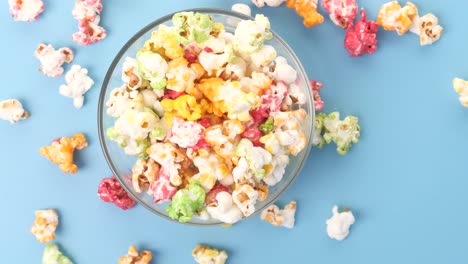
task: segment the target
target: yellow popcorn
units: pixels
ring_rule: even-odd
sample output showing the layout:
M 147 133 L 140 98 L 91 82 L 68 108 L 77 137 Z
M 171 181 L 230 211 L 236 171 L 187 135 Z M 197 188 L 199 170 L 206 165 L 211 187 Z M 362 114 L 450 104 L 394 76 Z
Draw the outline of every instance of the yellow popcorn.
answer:
M 455 91 L 460 95 L 459 100 L 460 102 L 463 106 L 468 108 L 468 81 L 458 78 L 454 78 L 456 79 L 453 79 L 453 86 Z
M 184 52 L 182 48 L 176 40 L 175 35 L 170 28 L 164 25 L 160 25 L 158 30 L 153 31 L 151 37 L 144 45 L 142 50 L 156 52 L 163 56 L 164 56 L 170 59 L 175 59 L 183 56 Z
M 199 244 L 196 247 L 192 252 L 192 255 L 197 263 L 202 264 L 223 264 L 227 261 L 228 256 L 225 250 L 220 251 L 217 249 L 211 248 L 208 246 Z
M 411 27 L 413 23 L 418 16 L 418 9 L 413 3 L 409 2 L 402 8 L 397 1 L 393 1 L 383 5 L 379 11 L 376 23 L 381 26 L 387 31 L 391 31 L 395 30 L 399 35 L 405 34 Z
M 39 242 L 44 243 L 48 242 L 55 239 L 55 231 L 59 223 L 58 216 L 55 210 L 51 209 L 46 210 L 40 210 L 35 212 L 36 218 L 30 231 L 36 238 Z
M 192 69 L 188 67 L 188 61 L 182 57 L 177 59 L 170 61 L 168 67 L 167 77 L 168 79 L 166 88 L 178 92 L 183 92 L 189 90 L 194 90 L 194 82 L 198 74 Z
M 194 165 L 199 169 L 199 172 L 192 177 L 192 180 L 198 181 L 200 184 L 207 192 L 213 188 L 218 179 L 223 185 L 227 185 L 232 184 L 232 176 L 228 166 L 220 156 L 215 153 L 211 153 L 205 156 L 200 156 L 196 157 L 193 161 Z
M 168 126 L 172 126 L 172 119 L 177 116 L 185 119 L 190 121 L 194 121 L 200 119 L 202 111 L 201 106 L 197 103 L 196 98 L 190 95 L 183 95 L 174 100 L 170 99 L 165 99 L 161 101 L 161 105 L 165 112 L 164 115 L 166 122 Z

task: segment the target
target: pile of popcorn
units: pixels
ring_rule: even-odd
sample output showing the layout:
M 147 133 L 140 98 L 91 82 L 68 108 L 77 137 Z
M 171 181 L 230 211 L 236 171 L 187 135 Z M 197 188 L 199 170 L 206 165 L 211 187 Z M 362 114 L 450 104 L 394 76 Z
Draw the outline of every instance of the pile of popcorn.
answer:
M 283 57 L 278 56 L 274 47 L 267 44 L 272 35 L 268 18 L 258 14 L 254 20 L 241 21 L 233 34 L 226 32 L 222 24 L 213 22 L 212 17 L 200 13 L 184 12 L 173 15 L 173 26 L 162 25 L 156 30 L 134 58 L 126 58 L 122 68 L 122 86 L 113 90 L 107 104 L 107 114 L 116 118 L 115 124 L 107 130 L 107 136 L 121 146 L 126 154 L 140 157 L 133 169 L 132 176 L 133 189 L 137 192 L 145 192 L 153 197 L 154 203 L 171 202 L 166 209 L 170 217 L 184 223 L 203 212 L 207 212 L 210 217 L 231 225 L 254 212 L 256 203 L 267 199 L 269 188 L 282 180 L 290 155 L 296 156 L 308 144 L 302 126 L 308 115 L 301 107 L 306 101 L 297 84 L 298 75 Z

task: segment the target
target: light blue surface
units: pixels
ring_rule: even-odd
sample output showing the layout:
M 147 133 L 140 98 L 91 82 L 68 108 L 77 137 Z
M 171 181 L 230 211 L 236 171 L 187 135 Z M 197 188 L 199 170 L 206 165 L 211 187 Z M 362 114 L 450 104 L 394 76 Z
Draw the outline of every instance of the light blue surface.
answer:
M 278 9 L 266 8 L 261 11 L 270 17 L 272 26 L 291 46 L 302 60 L 310 78 L 324 82 L 323 97 L 326 102 L 326 112 L 335 110 L 360 117 L 362 132 L 361 142 L 345 157 L 339 156 L 332 146 L 312 151 L 305 169 L 293 186 L 280 200 L 281 205 L 295 198 L 298 202 L 297 225 L 293 230 L 273 227 L 255 217 L 230 228 L 203 228 L 180 225 L 157 217 L 140 206 L 128 211 L 123 211 L 98 199 L 96 193 L 100 178 L 111 176 L 98 142 L 96 121 L 98 96 L 103 78 L 114 56 L 128 39 L 138 30 L 155 19 L 170 12 L 193 7 L 212 7 L 229 8 L 233 2 L 225 0 L 105 1 L 101 24 L 108 29 L 108 37 L 100 43 L 86 47 L 79 47 L 69 39 L 77 24 L 70 14 L 74 1 L 46 1 L 46 10 L 38 21 L 33 23 L 13 22 L 8 13 L 7 1 L 0 2 L 0 69 L 2 80 L 0 99 L 19 98 L 31 114 L 30 118 L 15 125 L 0 121 L 0 154 L 2 193 L 1 234 L 0 239 L 1 263 L 39 263 L 44 247 L 29 232 L 36 209 L 57 208 L 61 219 L 56 241 L 76 263 L 116 263 L 131 244 L 154 251 L 154 263 L 192 263 L 191 250 L 199 242 L 227 249 L 230 263 L 466 263 L 468 256 L 466 249 L 467 190 L 468 110 L 460 106 L 451 84 L 452 77 L 468 78 L 468 40 L 465 12 L 468 8 L 468 1 L 416 1 L 422 14 L 431 12 L 437 15 L 445 29 L 442 39 L 433 46 L 420 47 L 418 39 L 413 33 L 400 37 L 394 32 L 379 32 L 379 49 L 376 54 L 350 59 L 342 44 L 345 32 L 326 19 L 324 24 L 312 29 L 303 28 L 299 17 L 284 6 Z M 79 111 L 73 108 L 72 100 L 59 95 L 58 88 L 64 81 L 62 77 L 54 79 L 43 76 L 37 69 L 39 64 L 32 54 L 40 42 L 50 43 L 57 47 L 68 45 L 77 52 L 74 62 L 87 68 L 97 84 L 86 95 L 85 106 Z M 85 132 L 91 146 L 76 154 L 80 167 L 77 175 L 65 175 L 55 166 L 38 154 L 38 149 L 57 137 Z M 330 240 L 326 234 L 325 222 L 334 204 L 350 207 L 357 217 L 347 240 L 341 242 Z M 358 3 L 365 7 L 370 18 L 375 19 L 378 9 L 386 0 L 362 0 Z

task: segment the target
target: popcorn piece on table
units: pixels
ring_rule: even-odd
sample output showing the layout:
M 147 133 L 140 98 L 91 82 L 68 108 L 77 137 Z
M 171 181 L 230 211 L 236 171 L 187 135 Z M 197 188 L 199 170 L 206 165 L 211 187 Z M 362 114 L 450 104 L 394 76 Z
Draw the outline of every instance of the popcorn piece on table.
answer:
M 177 220 L 182 223 L 186 222 L 191 220 L 195 212 L 201 209 L 204 203 L 205 199 L 205 192 L 202 186 L 197 182 L 193 182 L 188 185 L 188 188 L 178 190 L 176 194 L 172 198 L 172 202 L 166 209 L 170 218 Z
M 258 193 L 251 185 L 245 184 L 241 185 L 240 185 L 233 191 L 232 196 L 233 201 L 242 212 L 244 216 L 248 217 L 249 216 L 255 211 L 255 204 L 257 200 L 258 196 Z
M 360 57 L 363 53 L 370 54 L 374 53 L 377 49 L 377 36 L 378 28 L 377 24 L 373 21 L 366 21 L 366 14 L 363 8 L 361 11 L 361 19 L 354 26 L 352 25 L 349 27 L 345 37 L 344 44 L 350 55 L 354 57 Z
M 380 8 L 377 19 L 377 25 L 382 26 L 384 30 L 391 31 L 395 30 L 399 35 L 405 34 L 411 27 L 413 23 L 418 16 L 418 11 L 417 7 L 413 3 L 409 2 L 402 8 L 398 2 L 399 1 L 393 1 L 385 4 Z
M 323 137 L 327 144 L 333 141 L 337 146 L 337 152 L 341 155 L 345 155 L 349 150 L 352 144 L 357 144 L 359 141 L 360 133 L 359 118 L 352 116 L 347 116 L 344 120 L 340 120 L 340 116 L 339 112 L 331 112 L 324 120 L 324 124 L 325 132 Z
M 161 167 L 161 168 L 157 177 L 157 180 L 150 186 L 150 190 L 147 192 L 153 194 L 153 201 L 156 203 L 160 203 L 162 202 L 171 200 L 178 190 L 178 188 L 172 185 L 170 181 L 170 177 L 168 173 L 164 167 Z
M 333 216 L 326 221 L 327 227 L 327 233 L 330 238 L 338 240 L 344 240 L 349 234 L 349 229 L 355 221 L 355 219 L 351 211 L 346 209 L 340 213 L 338 211 L 338 207 L 335 205 L 332 210 Z
M 227 253 L 223 250 L 221 251 L 217 249 L 209 247 L 209 246 L 198 244 L 192 252 L 192 255 L 197 263 L 202 264 L 224 264 L 226 261 L 228 257 Z
M 50 244 L 45 247 L 43 254 L 42 260 L 42 264 L 73 264 L 73 262 L 66 256 L 60 251 L 59 247 L 55 244 Z
M 324 19 L 322 15 L 318 13 L 317 8 L 318 0 L 286 0 L 286 4 L 288 8 L 295 9 L 298 15 L 304 18 L 303 23 L 306 27 L 312 27 L 322 23 Z
M 72 35 L 72 39 L 76 42 L 81 45 L 87 45 L 98 42 L 106 37 L 106 31 L 103 27 L 99 26 L 100 18 L 100 14 L 103 8 L 102 4 L 102 0 L 76 0 L 74 8 L 72 12 L 74 18 L 78 20 L 78 25 L 79 31 Z
M 274 226 L 283 226 L 287 228 L 293 228 L 295 223 L 296 201 L 292 201 L 288 204 L 281 210 L 274 204 L 263 210 L 260 216 L 261 220 L 265 220 L 270 223 Z
M 333 22 L 335 24 L 346 30 L 353 22 L 357 15 L 357 4 L 355 0 L 322 0 L 322 5 L 325 10 L 329 13 L 330 18 Z
M 155 181 L 160 169 L 160 165 L 153 160 L 152 158 L 145 159 L 147 160 L 139 158 L 135 164 L 132 169 L 132 185 L 135 191 L 139 193 L 143 191 L 150 191 L 150 187 Z
M 152 259 L 152 255 L 151 251 L 145 250 L 144 250 L 140 252 L 139 253 L 135 246 L 131 245 L 126 256 L 123 256 L 119 259 L 118 264 L 148 264 L 150 263 Z
M 414 22 L 416 28 L 418 29 L 414 32 L 420 36 L 420 45 L 430 45 L 439 40 L 443 32 L 443 28 L 439 24 L 438 18 L 434 15 L 430 13 L 421 17 Z
M 113 203 L 120 208 L 124 210 L 130 209 L 136 205 L 136 203 L 129 195 L 120 184 L 114 176 L 110 178 L 103 178 L 99 184 L 98 189 L 98 197 L 102 200 L 106 202 Z
M 44 11 L 44 5 L 43 0 L 7 0 L 10 6 L 9 11 L 13 17 L 15 21 L 23 21 L 28 22 L 33 21 L 38 19 L 40 14 Z
M 315 110 L 318 111 L 322 111 L 325 105 L 325 104 L 322 100 L 320 95 L 320 91 L 323 87 L 323 84 L 320 82 L 316 82 L 318 81 L 311 80 L 310 83 L 312 87 L 314 103 Z
M 232 5 L 231 10 L 235 12 L 236 12 L 249 16 L 251 16 L 251 10 L 249 6 L 245 4 L 239 3 L 235 3 L 237 4 Z
M 55 164 L 58 164 L 60 169 L 64 172 L 73 174 L 77 172 L 78 168 L 73 159 L 75 149 L 77 150 L 81 150 L 87 147 L 88 143 L 84 135 L 82 133 L 73 135 L 71 139 L 66 137 L 59 139 L 54 140 L 50 146 L 43 147 L 39 151 L 40 154 L 45 157 L 51 161 Z
M 241 220 L 243 215 L 240 209 L 236 205 L 233 201 L 232 196 L 228 191 L 222 191 L 217 193 L 215 197 L 215 201 L 207 206 L 207 210 L 211 217 L 220 221 L 227 224 L 233 224 Z
M 319 113 L 315 116 L 314 130 L 313 134 L 312 145 L 315 147 L 322 148 L 325 144 L 326 146 L 326 142 L 323 137 L 324 129 L 324 122 L 327 114 Z
M 0 101 L 0 119 L 8 121 L 13 124 L 18 122 L 19 120 L 28 118 L 30 114 L 26 111 L 25 111 L 21 103 L 16 99 L 6 99 L 8 100 Z
M 36 218 L 30 230 L 31 233 L 36 236 L 36 238 L 39 242 L 44 243 L 51 241 L 55 239 L 55 231 L 59 223 L 58 215 L 57 215 L 56 211 L 52 209 L 46 210 L 40 210 L 35 212 Z
M 78 65 L 73 65 L 69 71 L 65 74 L 65 79 L 67 83 L 66 85 L 61 85 L 59 91 L 61 95 L 68 97 L 73 98 L 73 103 L 76 108 L 79 109 L 83 106 L 84 100 L 84 94 L 93 86 L 94 82 L 88 75 L 88 70 Z
M 74 53 L 71 49 L 66 47 L 55 50 L 52 45 L 46 45 L 41 43 L 35 52 L 35 56 L 41 63 L 39 70 L 45 75 L 51 77 L 57 77 L 61 75 L 64 71 L 62 66 L 65 62 L 67 63 L 71 63 L 74 57 Z
M 453 86 L 455 91 L 460 95 L 459 100 L 460 102 L 463 106 L 468 108 L 468 81 L 458 78 L 454 78 L 456 79 L 453 79 Z
M 287 0 L 252 0 L 252 3 L 259 8 L 266 6 L 264 5 L 271 7 L 277 7 L 283 4 Z

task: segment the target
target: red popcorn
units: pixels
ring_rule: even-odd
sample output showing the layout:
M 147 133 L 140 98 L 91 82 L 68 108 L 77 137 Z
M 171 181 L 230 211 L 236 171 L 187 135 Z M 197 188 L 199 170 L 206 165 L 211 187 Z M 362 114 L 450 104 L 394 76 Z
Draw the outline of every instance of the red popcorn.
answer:
M 269 116 L 269 110 L 267 105 L 262 105 L 258 108 L 254 109 L 250 111 L 250 116 L 251 114 L 253 122 L 252 126 L 257 127 L 265 121 Z
M 353 22 L 357 15 L 357 4 L 355 0 L 323 0 L 322 3 L 323 8 L 329 13 L 330 18 L 333 22 L 335 24 L 346 30 Z
M 209 118 L 202 118 L 197 122 L 205 128 L 207 128 L 211 126 L 211 122 Z
M 350 55 L 354 57 L 358 57 L 365 53 L 370 54 L 374 53 L 377 49 L 377 36 L 378 28 L 377 24 L 373 21 L 366 21 L 366 14 L 363 8 L 361 11 L 361 20 L 356 23 L 356 25 L 350 25 L 350 26 L 346 34 L 344 44 Z
M 216 197 L 218 193 L 223 192 L 229 192 L 229 188 L 219 183 L 217 183 L 207 194 L 205 199 L 205 203 L 208 205 L 214 204 L 217 203 Z
M 157 180 L 150 186 L 150 190 L 152 191 L 153 195 L 153 201 L 156 203 L 160 203 L 166 201 L 171 200 L 177 191 L 177 188 L 170 183 L 170 176 L 167 171 L 164 167 L 161 167 L 160 171 L 159 172 Z
M 136 205 L 136 203 L 123 188 L 114 176 L 110 178 L 103 178 L 100 183 L 98 189 L 98 195 L 100 199 L 106 202 L 113 203 L 117 206 L 124 210 L 130 209 Z
M 163 99 L 172 99 L 172 100 L 176 99 L 181 96 L 184 95 L 188 94 L 184 92 L 185 91 L 179 92 L 173 90 L 167 89 L 167 93 L 163 96 Z
M 195 145 L 191 147 L 192 150 L 197 151 L 201 149 L 206 148 L 210 146 L 211 146 L 203 137 L 203 135 Z
M 184 48 L 184 57 L 190 63 L 194 63 L 196 62 L 201 51 L 201 50 L 198 46 L 194 44 L 190 44 L 190 45 L 183 47 L 185 46 L 181 46 Z
M 252 142 L 254 146 L 259 147 L 263 147 L 263 143 L 260 142 L 260 138 L 263 137 L 263 133 L 257 128 L 248 128 L 250 129 L 246 129 L 244 133 L 241 134 L 241 137 L 244 138 L 248 139 Z
M 312 87 L 313 92 L 314 106 L 316 111 L 320 111 L 323 110 L 325 104 L 324 104 L 319 93 L 322 88 L 323 88 L 323 84 L 321 82 L 313 81 L 315 80 L 310 80 L 310 83 Z

